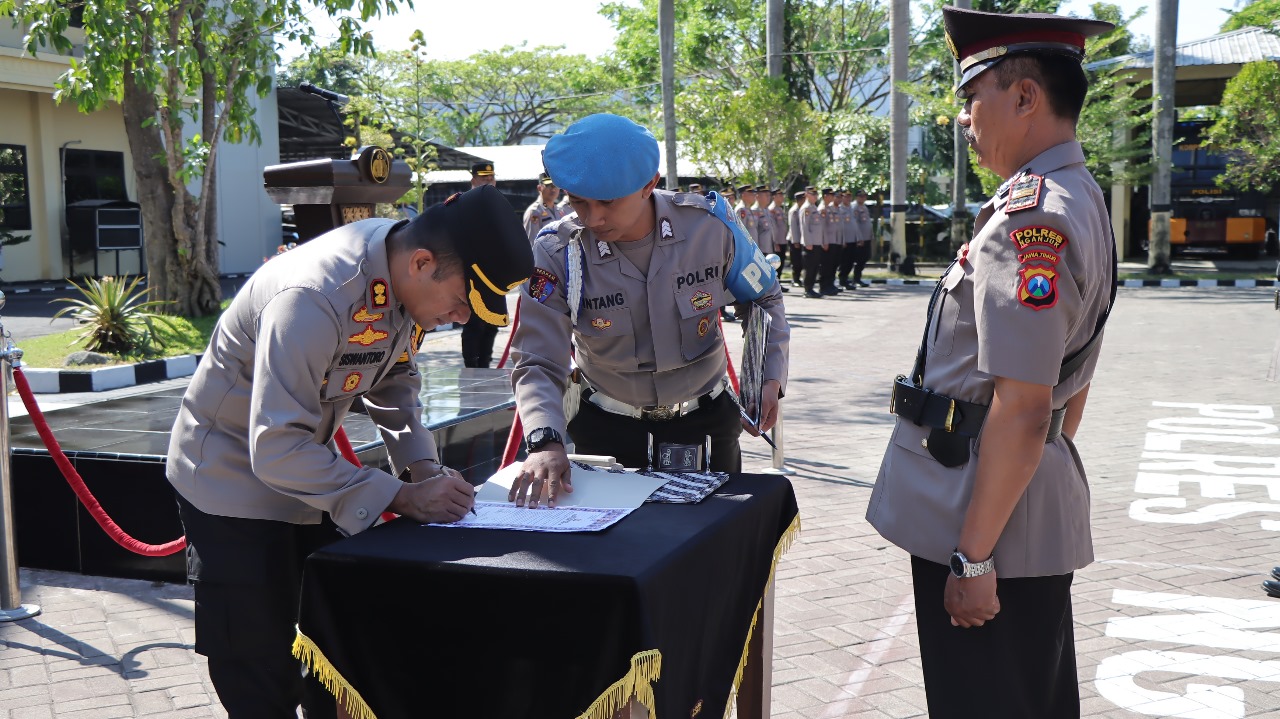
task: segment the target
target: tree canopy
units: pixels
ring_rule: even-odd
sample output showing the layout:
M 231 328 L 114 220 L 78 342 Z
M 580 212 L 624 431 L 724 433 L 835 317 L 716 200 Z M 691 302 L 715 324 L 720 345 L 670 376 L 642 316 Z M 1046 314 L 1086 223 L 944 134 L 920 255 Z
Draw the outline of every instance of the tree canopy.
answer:
M 215 170 L 220 141 L 259 141 L 255 99 L 270 93 L 280 43 L 287 40 L 311 48 L 316 35 L 305 14 L 313 7 L 332 16 L 339 31 L 338 50 L 344 55 L 371 52 L 371 38 L 361 33 L 361 22 L 408 4 L 408 0 L 313 0 L 305 8 L 301 0 L 119 0 L 112 2 L 82 2 L 62 0 L 0 0 L 0 11 L 26 30 L 25 41 L 28 52 L 49 48 L 70 58 L 70 68 L 57 82 L 56 100 L 74 102 L 83 113 L 118 104 L 123 112 L 147 234 L 148 285 L 153 298 L 169 302 L 172 310 L 190 316 L 219 312 L 220 302 Z M 73 12 L 83 27 L 83 45 L 77 47 L 71 36 Z
M 1275 62 L 1262 61 L 1246 64 L 1235 77 L 1228 81 L 1220 108 L 1218 120 L 1209 129 L 1205 139 L 1213 148 L 1226 153 L 1228 160 L 1227 168 L 1217 179 L 1218 184 L 1234 189 L 1267 192 L 1280 181 L 1280 109 L 1275 100 L 1280 94 L 1280 69 Z

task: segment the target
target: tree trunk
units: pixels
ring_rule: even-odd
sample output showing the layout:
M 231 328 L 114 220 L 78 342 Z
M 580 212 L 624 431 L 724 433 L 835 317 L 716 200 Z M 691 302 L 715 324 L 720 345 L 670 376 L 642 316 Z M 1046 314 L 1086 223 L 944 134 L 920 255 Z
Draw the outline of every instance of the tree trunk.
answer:
M 204 248 L 193 254 L 189 248 L 179 248 L 176 239 L 174 209 L 180 192 L 186 204 L 213 217 L 213 197 L 201 201 L 191 197 L 185 187 L 173 187 L 165 159 L 165 150 L 157 122 L 158 108 L 154 95 L 134 83 L 132 71 L 125 69 L 122 105 L 123 116 L 133 161 L 144 227 L 149 298 L 171 302 L 165 309 L 173 314 L 188 317 L 218 313 L 221 304 L 216 233 L 216 222 L 205 222 L 203 228 L 204 237 L 196 237 L 196 212 L 181 213 L 186 225 L 182 234 L 191 238 L 190 246 Z

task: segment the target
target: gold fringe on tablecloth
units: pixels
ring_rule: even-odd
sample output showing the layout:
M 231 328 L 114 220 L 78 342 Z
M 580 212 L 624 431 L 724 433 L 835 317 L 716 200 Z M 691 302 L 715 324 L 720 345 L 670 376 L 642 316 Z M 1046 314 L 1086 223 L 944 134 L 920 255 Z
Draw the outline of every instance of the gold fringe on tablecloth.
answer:
M 631 666 L 627 674 L 603 692 L 578 719 L 612 719 L 617 712 L 627 705 L 633 697 L 647 708 L 650 719 L 655 719 L 655 700 L 652 683 L 660 678 L 662 657 L 660 650 L 654 649 L 634 654 L 630 661 Z
M 316 676 L 325 688 L 334 696 L 336 701 L 342 703 L 352 719 L 376 719 L 375 715 L 363 698 L 333 666 L 311 639 L 298 630 L 292 650 L 293 656 L 303 662 Z
M 725 707 L 724 718 L 729 719 L 745 670 L 752 638 L 760 615 L 763 599 L 763 592 L 753 616 L 739 664 L 735 673 L 731 692 Z M 792 522 L 779 540 L 775 548 L 769 573 L 765 588 L 767 589 L 773 582 L 777 564 L 783 554 L 787 552 L 798 536 L 801 530 L 800 517 L 798 513 Z M 764 661 L 772 661 L 772 657 L 765 657 Z

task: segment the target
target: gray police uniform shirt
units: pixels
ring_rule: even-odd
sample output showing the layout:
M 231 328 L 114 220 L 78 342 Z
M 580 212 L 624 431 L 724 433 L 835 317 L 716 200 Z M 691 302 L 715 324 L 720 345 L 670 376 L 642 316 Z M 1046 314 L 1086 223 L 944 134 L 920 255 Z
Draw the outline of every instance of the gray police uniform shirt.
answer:
M 860 205 L 856 204 L 849 207 L 851 219 L 851 226 L 850 241 L 856 243 L 869 242 L 872 238 L 872 222 L 869 210 L 865 205 Z
M 167 477 L 179 493 L 201 511 L 214 515 L 305 524 L 320 523 L 324 511 L 348 534 L 370 527 L 404 484 L 394 476 L 378 469 L 354 466 L 328 445 L 352 403 L 360 398 L 385 441 L 395 475 L 417 460 L 438 458 L 435 441 L 421 421 L 420 380 L 413 357 L 423 335 L 396 299 L 389 281 L 386 237 L 394 221 L 375 218 L 344 226 L 271 259 L 252 275 L 222 315 L 184 397 L 172 431 L 167 460 Z
M 753 241 L 759 246 L 760 242 L 760 237 L 758 219 L 753 210 L 740 200 L 735 206 L 734 210 L 739 221 L 747 231 Z
M 800 221 L 800 215 L 802 203 L 794 203 L 788 211 L 787 222 L 787 235 L 788 241 L 792 244 L 802 244 L 802 233 Z
M 773 253 L 774 247 L 774 231 L 772 217 L 766 206 L 762 206 L 758 203 L 752 207 L 751 211 L 755 217 L 758 233 L 756 238 L 757 244 L 765 254 Z
M 827 242 L 825 238 L 825 219 L 818 206 L 813 205 L 807 201 L 801 209 L 800 214 L 801 242 L 807 248 L 820 247 Z
M 772 223 L 773 231 L 773 251 L 777 253 L 781 252 L 782 248 L 788 243 L 787 234 L 788 227 L 786 210 L 780 205 L 773 201 L 767 208 Z
M 838 206 L 833 203 L 825 203 L 819 204 L 819 210 L 823 220 L 825 242 L 830 245 L 843 245 L 842 222 Z
M 726 354 L 717 309 L 733 300 L 724 283 L 734 258 L 734 242 L 728 227 L 707 211 L 712 205 L 701 195 L 655 190 L 655 244 L 647 276 L 634 266 L 614 244 L 597 240 L 574 216 L 559 221 L 535 240 L 534 249 L 535 271 L 521 291 L 521 319 L 513 339 L 513 386 L 522 425 L 528 430 L 545 426 L 566 433 L 563 401 L 570 371 L 570 348 L 586 381 L 604 395 L 635 406 L 669 405 L 693 399 L 714 389 L 726 376 Z M 771 316 L 764 380 L 777 380 L 786 392 L 789 334 L 780 287 L 776 283 L 755 303 Z M 566 269 L 575 236 L 583 249 L 581 303 L 576 325 L 571 323 Z
M 1112 282 L 1110 225 L 1101 190 L 1085 168 L 1081 145 L 1073 141 L 1050 148 L 1032 160 L 981 208 L 967 253 L 945 275 L 929 328 L 924 385 L 933 391 L 962 400 L 990 405 L 996 376 L 1053 387 L 1053 407 L 1060 408 L 1091 381 L 1100 349 L 1060 385 L 1056 385 L 1063 359 L 1087 344 L 1099 317 L 1106 311 Z M 921 444 L 930 430 L 898 417 L 869 505 L 867 519 L 885 538 L 914 555 L 944 565 L 957 544 L 974 484 L 981 448 L 981 436 L 971 442 L 971 460 L 950 470 L 937 462 Z M 995 568 L 1001 577 L 1062 575 L 1086 566 L 1094 559 L 1089 522 L 1090 492 L 1082 463 L 1071 440 L 1063 436 L 1045 445 L 1042 459 L 995 546 Z
M 537 234 L 548 224 L 563 217 L 566 213 L 558 206 L 546 206 L 539 197 L 525 210 L 523 217 L 523 225 L 530 242 L 534 240 Z

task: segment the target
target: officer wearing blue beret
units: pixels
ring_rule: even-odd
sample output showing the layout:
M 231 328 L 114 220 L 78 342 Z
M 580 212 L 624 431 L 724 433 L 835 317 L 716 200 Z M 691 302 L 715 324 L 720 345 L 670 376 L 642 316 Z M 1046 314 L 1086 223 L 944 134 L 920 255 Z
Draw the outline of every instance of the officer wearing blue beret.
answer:
M 721 197 L 658 190 L 659 145 L 647 128 L 610 113 L 585 117 L 550 139 L 542 156 L 546 172 L 568 195 L 576 214 L 547 226 L 534 241 L 534 273 L 523 293 L 521 321 L 515 333 L 513 384 L 529 456 L 510 498 L 520 504 L 555 503 L 558 493 L 573 491 L 564 442 L 571 437 L 578 452 L 614 456 L 627 468 L 649 465 L 647 437 L 652 436 L 659 455 L 663 444 L 702 447 L 706 436 L 711 436 L 711 469 L 730 472 L 740 470 L 740 411 L 726 384 L 726 352 L 716 313 L 726 303 L 746 303 L 770 316 L 760 430 L 773 426 L 787 377 L 789 331 L 776 276 L 755 244 L 748 238 Z M 578 369 L 571 372 L 571 346 Z
M 866 514 L 881 535 L 911 554 L 915 610 L 929 714 L 933 718 L 1074 719 L 1080 716 L 1070 588 L 1074 572 L 1093 561 L 1088 484 L 1073 438 L 1081 422 L 1115 285 L 1115 247 L 1102 191 L 1088 171 L 1075 130 L 1089 85 L 1081 64 L 1087 37 L 1112 30 L 1111 23 L 1043 14 L 1001 15 L 944 7 L 947 41 L 962 71 L 956 94 L 966 101 L 956 120 L 983 166 L 1006 180 L 978 214 L 972 239 L 940 279 L 929 307 L 924 338 L 911 373 L 894 381 L 890 404 L 898 418 Z

